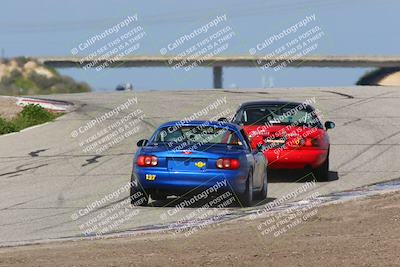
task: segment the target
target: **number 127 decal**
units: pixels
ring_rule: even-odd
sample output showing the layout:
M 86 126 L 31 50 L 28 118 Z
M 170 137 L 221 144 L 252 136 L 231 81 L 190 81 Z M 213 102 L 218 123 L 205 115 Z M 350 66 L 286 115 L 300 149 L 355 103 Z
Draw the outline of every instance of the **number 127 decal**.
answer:
M 146 174 L 145 179 L 151 181 L 152 181 L 156 179 L 156 175 L 148 174 Z

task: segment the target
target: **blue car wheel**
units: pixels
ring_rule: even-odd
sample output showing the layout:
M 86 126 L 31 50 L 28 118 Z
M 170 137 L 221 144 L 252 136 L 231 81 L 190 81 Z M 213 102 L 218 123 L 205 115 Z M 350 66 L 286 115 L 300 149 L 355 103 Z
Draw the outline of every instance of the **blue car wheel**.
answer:
M 256 198 L 260 200 L 263 200 L 267 198 L 268 188 L 268 178 L 267 171 L 265 171 L 265 174 L 263 180 L 263 186 L 261 190 L 257 193 Z
M 140 184 L 139 184 L 135 178 L 133 172 L 131 178 L 130 197 L 130 201 L 132 205 L 137 206 L 146 206 L 148 203 L 149 197 L 148 193 L 144 190 L 143 189 Z
M 246 188 L 244 193 L 240 194 L 239 195 L 239 199 L 240 205 L 244 207 L 248 207 L 251 206 L 253 199 L 253 176 L 251 171 L 248 176 L 248 178 L 246 182 Z

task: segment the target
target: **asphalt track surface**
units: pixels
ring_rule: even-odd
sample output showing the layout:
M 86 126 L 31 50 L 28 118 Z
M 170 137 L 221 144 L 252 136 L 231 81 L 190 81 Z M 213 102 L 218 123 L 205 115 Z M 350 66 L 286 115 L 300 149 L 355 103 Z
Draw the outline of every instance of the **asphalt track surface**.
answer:
M 136 140 L 148 137 L 160 123 L 171 120 L 179 120 L 198 112 L 217 100 L 226 97 L 226 104 L 222 104 L 201 118 L 208 119 L 226 110 L 234 111 L 239 103 L 252 100 L 271 99 L 280 99 L 302 101 L 315 97 L 316 102 L 314 106 L 321 110 L 325 120 L 333 120 L 337 127 L 329 132 L 331 140 L 331 181 L 318 183 L 300 198 L 317 191 L 321 194 L 345 190 L 372 183 L 400 178 L 400 88 L 392 87 L 349 87 L 344 88 L 229 90 L 167 91 L 99 93 L 92 93 L 50 96 L 52 99 L 67 100 L 76 104 L 77 109 L 51 123 L 31 128 L 19 133 L 0 136 L 0 245 L 10 245 L 52 239 L 81 236 L 82 230 L 79 226 L 129 196 L 126 191 L 89 214 L 74 220 L 70 217 L 91 203 L 121 188 L 129 182 L 132 165 L 132 156 L 136 148 Z M 79 143 L 117 121 L 139 107 L 145 115 L 139 125 L 138 132 L 121 141 L 102 153 L 84 152 Z M 163 203 L 155 202 L 153 206 L 137 208 L 140 212 L 111 231 L 125 231 L 146 226 L 177 221 L 192 212 L 194 208 L 186 208 L 171 216 L 168 211 L 175 207 L 168 201 Z M 270 177 L 268 202 L 298 189 L 305 181 L 300 174 L 279 172 Z M 70 134 L 89 121 L 115 108 L 133 97 L 137 97 L 138 103 L 74 138 Z M 230 209 L 240 212 L 247 209 L 230 207 Z M 254 210 L 264 203 L 254 203 Z M 118 209 L 126 209 L 122 206 Z

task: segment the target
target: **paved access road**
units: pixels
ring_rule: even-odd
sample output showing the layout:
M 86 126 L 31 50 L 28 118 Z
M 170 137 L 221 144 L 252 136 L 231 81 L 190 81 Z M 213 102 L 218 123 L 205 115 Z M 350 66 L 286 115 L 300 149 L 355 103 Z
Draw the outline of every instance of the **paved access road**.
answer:
M 159 207 L 149 207 L 127 210 L 128 205 L 115 205 L 128 196 L 128 192 L 122 190 L 119 195 L 103 203 L 100 208 L 86 216 L 80 217 L 78 211 L 114 192 L 129 182 L 132 165 L 132 156 L 136 148 L 136 141 L 149 136 L 160 123 L 170 120 L 179 120 L 199 112 L 215 101 L 226 99 L 226 104 L 221 104 L 215 109 L 209 109 L 209 113 L 199 118 L 210 118 L 224 111 L 234 111 L 238 104 L 244 101 L 266 99 L 283 99 L 302 101 L 315 97 L 316 107 L 320 109 L 325 119 L 335 121 L 337 128 L 331 131 L 331 177 L 338 176 L 338 180 L 318 184 L 307 193 L 316 192 L 321 194 L 349 189 L 359 186 L 400 177 L 400 88 L 375 87 L 341 88 L 232 90 L 205 90 L 132 92 L 114 93 L 92 93 L 50 96 L 54 99 L 76 102 L 77 109 L 54 122 L 17 133 L 0 137 L 0 245 L 39 240 L 79 236 L 84 230 L 108 219 L 109 231 L 123 231 L 143 226 L 174 221 L 184 218 L 196 210 L 190 207 L 176 212 L 173 206 L 161 207 L 167 203 L 155 204 Z M 144 112 L 143 120 L 123 133 L 132 131 L 129 137 L 119 140 L 110 148 L 99 154 L 95 150 L 84 152 L 85 146 L 79 145 L 91 136 L 104 134 L 104 129 L 117 123 L 121 118 L 138 109 Z M 88 122 L 112 110 L 133 97 L 137 98 L 137 104 L 131 104 L 128 110 L 124 110 L 101 123 L 97 123 L 85 132 L 74 138 L 70 134 L 81 127 L 88 126 Z M 298 188 L 303 183 L 290 181 L 291 177 L 280 177 L 285 179 L 271 181 L 269 188 L 269 198 L 277 198 Z M 111 227 L 111 214 L 121 210 L 127 220 Z M 78 213 L 76 221 L 70 218 Z

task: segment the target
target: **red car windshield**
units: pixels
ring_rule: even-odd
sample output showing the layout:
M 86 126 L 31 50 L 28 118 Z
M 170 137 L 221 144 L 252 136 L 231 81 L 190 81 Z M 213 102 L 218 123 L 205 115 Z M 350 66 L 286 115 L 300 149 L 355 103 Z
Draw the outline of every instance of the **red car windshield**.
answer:
M 298 106 L 292 105 L 270 105 L 272 106 L 253 107 L 249 107 L 244 109 L 238 113 L 236 119 L 235 117 L 235 122 L 242 125 L 287 125 L 300 126 L 317 127 L 321 128 L 322 126 L 314 110 L 310 108 L 302 109 Z

